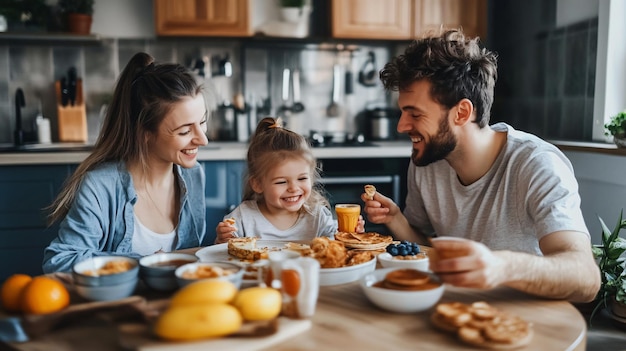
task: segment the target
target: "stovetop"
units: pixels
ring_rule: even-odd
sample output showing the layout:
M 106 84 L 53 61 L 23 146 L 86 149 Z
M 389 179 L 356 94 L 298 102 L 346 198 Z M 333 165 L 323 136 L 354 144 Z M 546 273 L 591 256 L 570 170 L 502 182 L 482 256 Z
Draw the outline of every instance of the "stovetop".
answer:
M 315 131 L 311 131 L 309 136 L 307 139 L 312 147 L 318 148 L 321 147 L 374 147 L 379 146 L 369 141 L 364 138 L 363 134 L 359 134 L 355 135 L 351 134 L 347 134 L 343 137 L 341 141 L 333 141 L 337 139 L 332 134 L 326 133 L 322 133 Z
M 354 142 L 350 141 L 336 142 L 323 142 L 325 143 L 314 142 L 310 141 L 312 147 L 317 148 L 341 147 L 377 147 L 379 146 L 373 143 L 374 142 L 367 141 L 363 141 L 359 142 L 355 141 Z

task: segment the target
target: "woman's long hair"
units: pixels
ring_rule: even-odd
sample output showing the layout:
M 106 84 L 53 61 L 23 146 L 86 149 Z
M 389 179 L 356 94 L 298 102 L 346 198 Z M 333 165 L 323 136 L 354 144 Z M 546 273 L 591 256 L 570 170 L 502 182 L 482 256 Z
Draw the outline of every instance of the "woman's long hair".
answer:
M 170 63 L 157 64 L 151 55 L 144 53 L 137 53 L 131 59 L 119 77 L 100 132 L 92 152 L 78 167 L 74 173 L 65 183 L 63 188 L 55 200 L 48 208 L 50 212 L 48 219 L 51 224 L 65 217 L 74 201 L 76 193 L 85 174 L 100 164 L 111 161 L 123 162 L 127 165 L 138 165 L 147 171 L 148 141 L 149 133 L 156 133 L 160 124 L 169 111 L 171 106 L 185 97 L 194 97 L 201 92 L 202 87 L 198 85 L 192 74 L 182 65 Z

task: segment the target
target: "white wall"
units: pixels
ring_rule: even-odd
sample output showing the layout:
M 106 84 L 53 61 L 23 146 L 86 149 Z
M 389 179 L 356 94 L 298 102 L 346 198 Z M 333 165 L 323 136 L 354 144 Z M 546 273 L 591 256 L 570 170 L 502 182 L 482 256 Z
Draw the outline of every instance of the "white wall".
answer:
M 579 22 L 596 17 L 598 16 L 599 0 L 557 0 L 556 27 L 562 27 Z
M 597 244 L 601 243 L 601 228 L 598 216 L 602 218 L 606 225 L 611 229 L 615 226 L 621 210 L 626 208 L 626 157 L 594 153 L 571 151 L 565 153 L 572 163 L 578 183 L 582 202 L 581 207 L 585 221 L 592 237 L 592 242 Z
M 100 35 L 104 37 L 119 38 L 155 38 L 155 30 L 153 8 L 152 0 L 95 0 L 94 7 L 94 13 L 91 33 Z

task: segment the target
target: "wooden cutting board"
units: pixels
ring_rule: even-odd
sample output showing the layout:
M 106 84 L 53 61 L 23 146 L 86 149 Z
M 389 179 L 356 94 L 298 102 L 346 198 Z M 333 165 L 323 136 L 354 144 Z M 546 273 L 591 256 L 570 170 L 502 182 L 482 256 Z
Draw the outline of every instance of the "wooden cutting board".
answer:
M 145 325 L 128 325 L 120 327 L 120 342 L 122 347 L 135 350 L 146 351 L 185 351 L 208 350 L 232 351 L 261 350 L 271 347 L 310 329 L 312 325 L 311 320 L 297 320 L 279 317 L 277 331 L 273 334 L 265 336 L 232 336 L 214 339 L 210 339 L 186 342 L 175 342 L 161 341 L 151 335 Z

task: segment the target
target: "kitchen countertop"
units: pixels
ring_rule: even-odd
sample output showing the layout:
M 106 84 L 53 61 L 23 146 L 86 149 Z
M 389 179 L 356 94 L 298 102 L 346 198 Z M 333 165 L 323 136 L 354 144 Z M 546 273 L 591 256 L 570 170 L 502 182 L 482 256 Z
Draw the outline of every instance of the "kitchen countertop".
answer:
M 378 141 L 372 142 L 373 146 L 366 146 L 314 147 L 313 152 L 317 159 L 350 158 L 402 158 L 411 156 L 411 145 L 407 139 L 397 141 Z M 77 151 L 69 149 L 61 151 L 42 151 L 0 152 L 0 166 L 21 165 L 68 164 L 78 164 L 89 155 L 89 151 Z M 198 161 L 241 160 L 245 160 L 248 144 L 244 142 L 210 142 L 208 146 L 200 148 L 198 155 Z M 626 156 L 626 149 L 618 148 L 613 144 L 572 142 L 553 140 L 551 142 L 563 151 L 578 151 L 622 156 Z
M 372 143 L 376 146 L 363 146 L 317 147 L 312 149 L 316 158 L 320 159 L 343 158 L 398 158 L 411 157 L 411 145 L 409 141 L 383 141 Z M 0 166 L 21 165 L 66 164 L 78 164 L 89 155 L 89 151 L 64 151 L 54 152 L 40 152 L 36 151 L 18 152 L 6 152 L 0 153 Z M 241 160 L 245 160 L 248 144 L 243 142 L 210 142 L 208 146 L 199 148 L 198 161 Z

